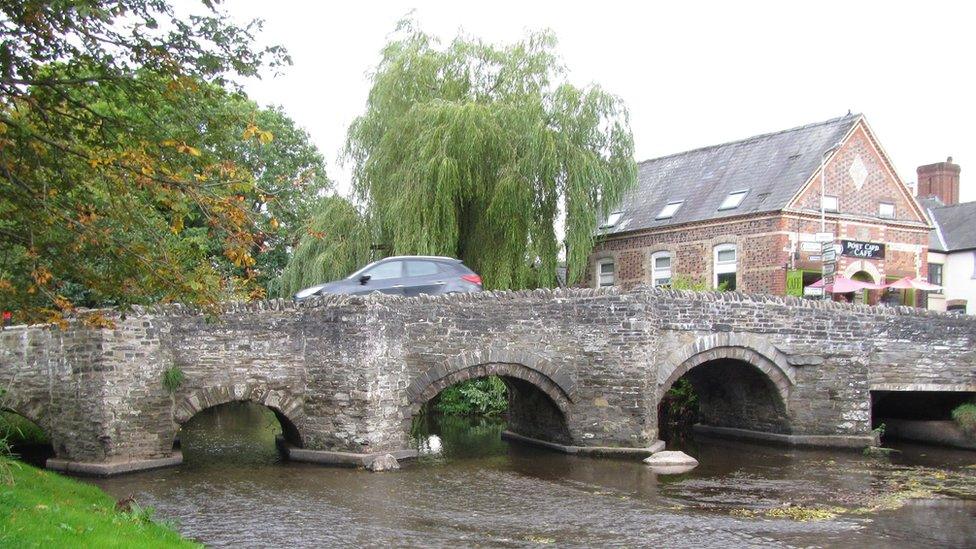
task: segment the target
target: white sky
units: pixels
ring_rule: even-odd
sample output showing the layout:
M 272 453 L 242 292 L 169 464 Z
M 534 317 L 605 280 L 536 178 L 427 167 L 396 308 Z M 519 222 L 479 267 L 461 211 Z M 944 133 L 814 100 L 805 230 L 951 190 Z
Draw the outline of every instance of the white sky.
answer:
M 379 52 L 398 20 L 411 9 L 423 28 L 448 42 L 460 30 L 493 42 L 513 42 L 530 30 L 552 28 L 559 40 L 559 50 L 576 85 L 597 82 L 623 99 L 630 110 L 638 160 L 654 157 L 836 117 L 850 110 L 865 114 L 906 184 L 914 181 L 917 165 L 943 161 L 950 155 L 962 166 L 962 200 L 976 200 L 976 63 L 972 62 L 976 44 L 972 27 L 976 4 L 941 2 L 820 1 L 814 2 L 620 2 L 419 2 L 302 2 L 295 0 L 230 0 L 222 6 L 241 22 L 257 16 L 266 20 L 263 41 L 285 45 L 295 62 L 280 76 L 247 83 L 245 90 L 261 104 L 276 103 L 310 133 L 328 161 L 329 174 L 343 192 L 349 188 L 349 170 L 337 162 L 349 123 L 363 111 L 369 87 L 366 73 L 378 63 Z

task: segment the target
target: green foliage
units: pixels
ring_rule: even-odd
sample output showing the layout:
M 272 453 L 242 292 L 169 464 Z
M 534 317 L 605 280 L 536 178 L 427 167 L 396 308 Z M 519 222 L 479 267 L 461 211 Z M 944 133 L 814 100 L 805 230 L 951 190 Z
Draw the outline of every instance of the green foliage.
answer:
M 443 47 L 409 20 L 401 21 L 374 74 L 366 111 L 349 128 L 346 155 L 354 165 L 354 186 L 365 202 L 382 244 L 390 253 L 447 255 L 461 258 L 484 277 L 486 288 L 518 288 L 554 285 L 560 247 L 553 228 L 561 212 L 565 212 L 568 277 L 570 285 L 584 275 L 598 217 L 605 216 L 637 178 L 628 113 L 620 100 L 594 85 L 581 89 L 566 82 L 566 70 L 555 51 L 556 41 L 551 33 L 537 33 L 509 46 L 497 46 L 462 36 Z
M 294 251 L 280 278 L 278 293 L 281 297 L 287 297 L 301 289 L 347 276 L 371 260 L 371 234 L 366 220 L 351 202 L 339 196 L 329 196 L 320 199 L 317 208 L 305 225 Z
M 258 201 L 268 204 L 292 182 L 282 176 L 317 164 L 297 129 L 277 110 L 262 111 L 238 95 L 224 91 L 231 78 L 256 75 L 259 67 L 289 62 L 281 48 L 254 48 L 259 22 L 239 27 L 205 1 L 206 14 L 178 17 L 165 0 L 11 1 L 0 4 L 0 175 L 0 307 L 14 311 L 20 321 L 56 321 L 75 305 L 94 306 L 177 300 L 206 305 L 230 296 L 246 298 L 263 295 L 262 268 L 274 279 L 275 265 L 261 265 L 254 257 L 279 236 L 269 237 L 265 227 L 287 223 L 272 219 L 275 205 L 255 206 Z M 275 130 L 296 146 L 272 145 Z M 269 163 L 283 153 L 290 158 Z
M 709 291 L 708 285 L 703 282 L 690 276 L 678 274 L 673 276 L 671 280 L 670 288 L 678 290 Z
M 175 393 L 182 385 L 185 380 L 185 375 L 181 368 L 174 366 L 164 371 L 162 382 L 164 388 L 171 394 Z
M 672 277 L 671 282 L 667 287 L 678 290 L 690 290 L 699 292 L 712 291 L 712 288 L 704 282 L 690 276 L 678 274 Z M 729 291 L 729 286 L 728 281 L 722 281 L 714 291 L 721 291 L 719 292 Z
M 508 396 L 507 389 L 503 381 L 498 376 L 488 376 L 459 383 L 443 390 L 439 395 L 434 408 L 437 412 L 447 415 L 469 415 L 492 416 L 500 414 L 506 410 L 508 405 Z
M 971 436 L 976 437 L 976 403 L 964 403 L 955 408 L 951 414 L 954 421 L 959 425 L 962 430 Z
M 5 411 L 0 411 L 0 439 L 5 440 L 11 444 L 45 444 L 50 442 L 47 435 L 40 426 L 26 418 L 16 413 Z
M 691 382 L 686 377 L 681 377 L 674 383 L 661 400 L 660 407 L 666 422 L 672 424 L 692 423 L 698 411 L 698 397 Z
M 116 512 L 114 500 L 95 486 L 35 468 L 29 465 L 0 458 L 0 467 L 8 466 L 12 476 L 11 485 L 2 487 L 3 495 L 0 499 L 0 545 L 7 547 L 117 547 L 121 545 L 134 548 L 181 547 L 202 547 L 197 544 L 184 539 L 167 524 L 162 524 L 152 518 L 152 512 L 134 505 L 135 513 Z

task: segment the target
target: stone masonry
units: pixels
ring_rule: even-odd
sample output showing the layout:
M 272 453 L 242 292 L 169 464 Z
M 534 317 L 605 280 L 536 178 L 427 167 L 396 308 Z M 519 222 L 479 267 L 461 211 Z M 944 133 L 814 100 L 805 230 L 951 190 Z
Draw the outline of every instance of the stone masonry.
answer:
M 209 316 L 177 304 L 138 308 L 123 316 L 114 312 L 115 328 L 24 326 L 0 331 L 0 386 L 8 389 L 2 405 L 33 420 L 49 433 L 60 462 L 91 464 L 149 464 L 175 456 L 174 441 L 181 425 L 202 409 L 232 401 L 253 400 L 276 411 L 290 445 L 307 450 L 359 455 L 392 452 L 409 448 L 409 424 L 422 405 L 451 383 L 491 374 L 503 376 L 511 391 L 510 428 L 525 436 L 571 446 L 647 448 L 656 443 L 659 399 L 675 381 L 686 374 L 702 396 L 702 422 L 742 433 L 766 433 L 791 442 L 846 445 L 865 444 L 871 440 L 871 390 L 976 391 L 976 320 L 972 318 L 906 308 L 881 308 L 736 293 L 698 293 L 640 287 L 625 293 L 614 288 L 500 292 L 412 298 L 385 296 L 331 296 L 297 304 L 281 300 L 226 305 Z M 181 368 L 186 380 L 173 395 L 163 387 L 162 377 L 169 368 Z

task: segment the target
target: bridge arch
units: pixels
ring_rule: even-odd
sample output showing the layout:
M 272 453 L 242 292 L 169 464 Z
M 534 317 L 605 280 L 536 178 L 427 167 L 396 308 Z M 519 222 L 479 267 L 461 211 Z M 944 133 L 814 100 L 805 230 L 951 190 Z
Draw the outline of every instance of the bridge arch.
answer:
M 52 432 L 46 404 L 36 399 L 24 399 L 11 398 L 0 403 L 0 411 L 10 412 L 19 415 L 40 427 L 50 436 Z M 9 392 L 6 396 L 10 397 Z
M 739 334 L 724 332 L 697 338 L 695 342 L 682 346 L 671 353 L 658 370 L 657 395 L 658 401 L 676 381 L 690 370 L 704 363 L 721 359 L 736 360 L 750 364 L 766 375 L 774 385 L 784 404 L 788 402 L 790 391 L 796 380 L 795 368 L 788 363 L 784 354 L 763 338 L 750 334 Z
M 37 401 L 22 400 L 17 402 L 12 401 L 0 403 L 0 437 L 7 436 L 7 442 L 15 455 L 21 460 L 39 467 L 43 467 L 47 459 L 58 455 L 56 448 L 56 440 L 60 441 L 52 430 L 52 424 L 45 405 Z M 60 447 L 60 454 L 67 454 L 68 451 L 61 442 Z
M 673 410 L 666 407 L 665 393 L 682 377 L 691 385 L 697 398 L 697 423 L 704 426 L 741 429 L 763 432 L 787 433 L 791 431 L 790 415 L 788 411 L 790 392 L 794 384 L 792 367 L 785 362 L 785 357 L 778 357 L 776 349 L 757 338 L 744 338 L 724 333 L 724 337 L 707 336 L 676 351 L 659 370 L 657 394 L 659 429 L 666 427 L 662 422 Z
M 304 418 L 304 401 L 301 397 L 281 389 L 272 389 L 265 385 L 249 384 L 234 384 L 200 388 L 193 390 L 178 402 L 174 409 L 173 420 L 177 425 L 176 431 L 200 412 L 213 407 L 233 402 L 251 402 L 265 406 L 275 414 L 282 428 L 282 433 L 288 442 L 302 448 L 304 439 L 298 427 L 299 422 Z
M 533 353 L 522 353 L 510 351 L 487 351 L 465 353 L 429 368 L 417 377 L 407 389 L 408 401 L 405 417 L 409 422 L 419 413 L 424 404 L 435 398 L 441 391 L 460 382 L 494 375 L 500 377 L 508 389 L 509 397 L 508 420 L 509 429 L 523 435 L 552 442 L 569 443 L 573 440 L 569 427 L 573 404 L 570 392 L 572 385 L 570 378 L 562 374 L 547 360 Z
M 415 415 L 425 403 L 432 399 L 443 390 L 458 383 L 472 379 L 494 375 L 504 378 L 513 378 L 529 383 L 546 395 L 566 417 L 570 412 L 571 402 L 563 389 L 551 379 L 535 370 L 519 363 L 486 363 L 469 366 L 447 373 L 436 379 L 428 382 L 415 381 L 408 393 L 412 395 L 409 411 L 410 416 Z M 428 375 L 424 374 L 421 379 Z

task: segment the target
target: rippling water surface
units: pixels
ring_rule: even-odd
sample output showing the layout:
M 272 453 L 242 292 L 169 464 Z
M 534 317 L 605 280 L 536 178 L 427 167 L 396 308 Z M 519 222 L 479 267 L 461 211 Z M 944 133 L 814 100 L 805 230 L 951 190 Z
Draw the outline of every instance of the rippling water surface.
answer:
M 976 453 L 906 446 L 895 457 L 869 458 L 854 452 L 808 451 L 716 440 L 683 442 L 678 444 L 701 461 L 701 467 L 681 475 L 656 475 L 640 462 L 572 457 L 500 441 L 501 421 L 434 420 L 418 437 L 429 454 L 395 472 L 381 473 L 280 462 L 273 441 L 279 425 L 272 414 L 257 406 L 240 404 L 217 407 L 197 416 L 181 435 L 186 463 L 180 467 L 93 481 L 118 498 L 133 494 L 141 504 L 155 507 L 160 517 L 177 520 L 182 533 L 212 546 L 419 546 L 432 547 L 483 546 L 516 547 L 554 544 L 560 546 L 777 547 L 976 546 Z M 780 510 L 834 509 L 835 517 L 811 522 L 776 517 Z M 899 507 L 898 502 L 904 495 L 920 496 Z

